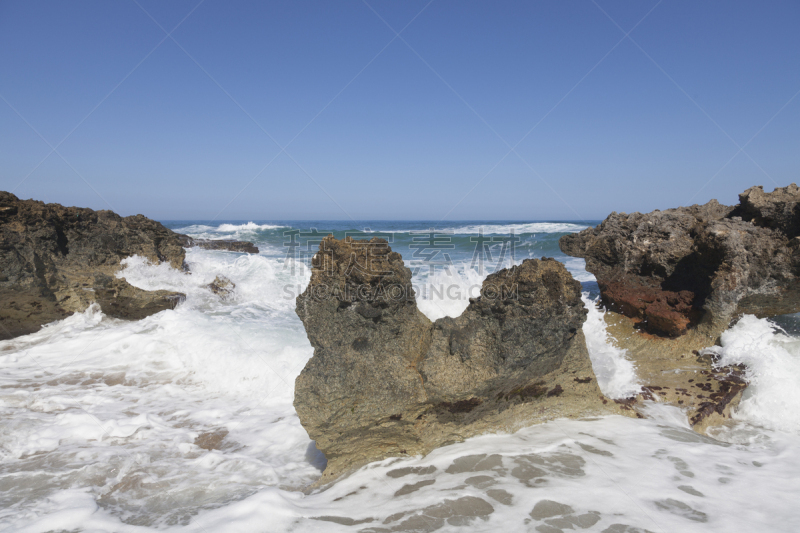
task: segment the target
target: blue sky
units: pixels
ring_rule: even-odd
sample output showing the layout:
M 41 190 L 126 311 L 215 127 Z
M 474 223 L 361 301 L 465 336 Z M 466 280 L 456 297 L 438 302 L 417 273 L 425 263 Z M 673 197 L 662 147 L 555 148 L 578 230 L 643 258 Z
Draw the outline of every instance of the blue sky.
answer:
M 167 219 L 602 219 L 611 211 L 650 211 L 716 199 L 735 204 L 739 192 L 752 185 L 783 186 L 800 180 L 800 7 L 797 1 L 571 0 L 501 2 L 403 0 L 258 2 L 186 1 L 0 1 L 0 188 L 28 198 Z

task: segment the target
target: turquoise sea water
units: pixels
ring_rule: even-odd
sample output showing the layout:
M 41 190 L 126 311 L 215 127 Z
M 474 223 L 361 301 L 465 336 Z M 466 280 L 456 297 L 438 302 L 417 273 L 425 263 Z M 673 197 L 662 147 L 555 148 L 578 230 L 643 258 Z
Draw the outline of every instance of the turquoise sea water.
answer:
M 318 249 L 321 238 L 330 233 L 339 239 L 349 236 L 355 239 L 369 239 L 375 237 L 386 239 L 393 250 L 399 253 L 420 283 L 420 291 L 432 290 L 425 282 L 434 278 L 442 282 L 450 273 L 475 274 L 483 277 L 497 270 L 530 258 L 552 257 L 564 262 L 573 274 L 594 297 L 598 294 L 596 283 L 591 275 L 585 273 L 583 260 L 568 257 L 559 250 L 558 241 L 561 236 L 596 225 L 600 221 L 465 221 L 457 222 L 425 221 L 251 221 L 245 224 L 240 221 L 169 221 L 164 224 L 173 230 L 191 234 L 200 238 L 249 240 L 259 246 L 262 254 L 277 259 L 283 258 L 288 265 L 293 260 L 306 263 Z

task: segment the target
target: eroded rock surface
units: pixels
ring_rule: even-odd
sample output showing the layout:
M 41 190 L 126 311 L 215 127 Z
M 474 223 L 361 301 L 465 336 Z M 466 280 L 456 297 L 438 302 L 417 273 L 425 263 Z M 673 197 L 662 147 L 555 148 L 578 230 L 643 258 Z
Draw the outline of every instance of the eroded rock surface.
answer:
M 800 189 L 793 184 L 766 194 L 760 186 L 751 188 L 741 194 L 738 207 L 722 206 L 715 199 L 706 204 L 641 214 L 612 213 L 599 226 L 560 238 L 560 247 L 565 254 L 586 259 L 586 269 L 596 276 L 604 303 L 611 309 L 637 321 L 642 329 L 655 334 L 676 337 L 696 328 L 714 341 L 728 327 L 732 319 L 744 313 L 766 317 L 800 312 Z
M 138 319 L 175 306 L 183 298 L 183 294 L 167 291 L 143 291 L 116 277 L 122 259 L 134 255 L 142 256 L 155 263 L 166 262 L 176 268 L 183 268 L 185 252 L 177 235 L 159 223 L 141 215 L 122 217 L 110 211 L 101 211 L 19 199 L 11 193 L 0 191 L 0 311 L 0 339 L 7 339 L 37 331 L 44 324 L 84 310 L 92 303 L 98 303 L 105 314 L 117 318 Z
M 520 265 L 497 272 L 484 281 L 479 298 L 472 299 L 462 316 L 431 321 L 417 309 L 410 270 L 405 267 L 399 254 L 392 252 L 385 240 L 338 240 L 329 234 L 312 261 L 312 278 L 305 292 L 297 298 L 297 313 L 303 322 L 315 354 L 296 380 L 294 405 L 303 425 L 329 461 L 321 482 L 331 481 L 347 470 L 373 460 L 394 456 L 424 454 L 437 447 L 491 431 L 512 431 L 548 419 L 624 412 L 619 405 L 605 399 L 597 387 L 581 328 L 587 314 L 580 297 L 580 284 L 555 260 L 526 260 Z

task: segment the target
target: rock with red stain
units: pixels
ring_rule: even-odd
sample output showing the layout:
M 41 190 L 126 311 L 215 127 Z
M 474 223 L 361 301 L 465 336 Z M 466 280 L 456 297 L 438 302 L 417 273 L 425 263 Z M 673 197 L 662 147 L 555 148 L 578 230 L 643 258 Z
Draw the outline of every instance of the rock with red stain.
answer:
M 728 326 L 731 320 L 745 312 L 764 317 L 800 312 L 800 189 L 793 184 L 766 194 L 760 186 L 751 188 L 741 194 L 739 206 L 724 206 L 713 200 L 706 204 L 641 214 L 613 213 L 597 227 L 560 238 L 560 247 L 565 254 L 586 259 L 586 269 L 596 276 L 604 304 L 613 310 L 639 321 L 641 327 L 648 332 L 671 337 L 680 336 L 690 328 L 699 327 L 715 338 Z

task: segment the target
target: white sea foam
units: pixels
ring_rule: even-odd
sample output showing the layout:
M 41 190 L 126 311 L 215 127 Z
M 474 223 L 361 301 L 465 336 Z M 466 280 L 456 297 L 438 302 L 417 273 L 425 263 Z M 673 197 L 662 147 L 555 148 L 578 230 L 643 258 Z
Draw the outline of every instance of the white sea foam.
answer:
M 251 222 L 247 222 L 249 223 L 236 225 L 237 224 L 222 224 L 217 227 L 216 230 L 222 232 L 252 232 L 279 228 L 283 226 L 265 224 L 261 225 Z
M 214 226 L 199 224 L 195 224 L 184 227 L 176 228 L 174 231 L 185 234 L 195 234 L 207 232 L 216 230 L 218 226 Z
M 526 234 L 568 233 L 581 231 L 591 226 L 561 222 L 535 222 L 533 223 L 511 224 L 473 224 L 461 226 L 442 226 L 441 223 L 432 225 L 437 234 L 478 234 L 482 232 L 485 235 L 507 235 L 513 232 L 515 235 Z M 416 233 L 425 234 L 429 233 L 429 229 L 403 229 L 385 230 L 370 228 L 364 228 L 364 233 Z
M 558 420 L 509 435 L 487 435 L 435 450 L 425 458 L 391 459 L 369 465 L 325 491 L 307 495 L 273 486 L 258 486 L 244 498 L 229 499 L 224 506 L 203 510 L 182 523 L 161 525 L 161 530 L 180 531 L 392 531 L 553 531 L 559 529 L 598 531 L 682 531 L 690 532 L 763 531 L 795 531 L 800 524 L 794 500 L 800 485 L 800 470 L 796 461 L 786 461 L 800 443 L 796 438 L 754 447 L 730 446 L 699 435 L 680 425 L 669 424 L 670 410 L 680 413 L 677 409 L 662 406 L 653 421 L 611 416 L 593 421 Z M 83 529 L 89 531 L 150 531 L 150 527 L 132 527 L 120 522 L 124 518 L 105 503 L 99 504 L 91 491 L 72 487 L 56 491 L 19 514 L 6 516 L 6 524 L 15 530 L 36 531 Z M 209 451 L 187 466 L 195 473 L 193 497 L 201 496 L 221 454 Z M 139 500 L 153 515 L 182 503 L 168 491 L 161 506 L 147 499 Z M 143 466 L 133 457 L 120 466 L 127 477 Z M 125 496 L 136 489 L 124 487 Z M 265 473 L 249 471 L 254 477 Z
M 742 364 L 747 366 L 746 377 L 750 383 L 734 416 L 751 424 L 800 433 L 800 391 L 798 387 L 800 375 L 800 338 L 788 336 L 767 319 L 759 319 L 751 315 L 745 315 L 729 330 L 721 336 L 721 347 L 714 347 L 706 351 L 721 355 L 719 365 Z
M 259 231 L 273 230 L 282 228 L 285 226 L 266 224 L 257 224 L 251 221 L 243 224 L 234 224 L 224 223 L 217 226 L 197 224 L 175 229 L 176 232 L 185 234 L 198 239 L 205 239 L 216 240 L 238 238 L 248 239 L 253 239 Z
M 417 303 L 419 308 L 427 317 L 433 321 L 446 316 L 453 317 L 459 317 L 469 304 L 469 298 L 479 297 L 482 283 L 487 274 L 482 274 L 476 269 L 470 268 L 468 264 L 448 268 L 440 268 L 431 273 L 425 269 L 428 265 L 421 267 L 422 275 L 416 277 L 413 281 L 417 295 Z
M 634 395 L 641 390 L 634 364 L 628 359 L 626 351 L 615 346 L 609 337 L 606 327 L 604 316 L 605 311 L 598 308 L 596 300 L 590 299 L 588 293 L 583 293 L 582 299 L 588 311 L 587 319 L 582 328 L 586 339 L 587 346 L 599 387 L 604 394 L 611 398 L 626 398 Z
M 308 273 L 283 273 L 280 262 L 254 255 L 233 260 L 229 254 L 191 250 L 186 257 L 194 268 L 190 275 L 137 258 L 127 259 L 121 275 L 138 287 L 180 290 L 188 296 L 179 308 L 134 322 L 107 319 L 96 306 L 28 336 L 1 343 L 0 414 L 5 425 L 0 442 L 5 459 L 1 476 L 16 489 L 3 495 L 5 511 L 0 511 L 0 524 L 36 524 L 39 513 L 57 513 L 31 530 L 72 529 L 66 515 L 105 515 L 103 529 L 119 531 L 119 516 L 143 525 L 165 525 L 189 511 L 188 517 L 211 502 L 241 499 L 266 486 L 299 486 L 313 479 L 319 470 L 307 460 L 308 438 L 291 406 L 294 379 L 312 353 L 300 324 L 288 319 L 294 303 L 280 297 L 283 283 L 306 284 Z M 206 451 L 193 444 L 199 433 L 226 430 L 229 449 Z M 237 284 L 233 299 L 222 301 L 204 286 L 221 272 Z M 62 508 L 85 500 L 89 494 L 95 510 Z M 30 482 L 11 473 L 19 469 L 30 472 Z M 71 492 L 68 498 L 61 489 L 64 482 Z
M 585 270 L 585 260 L 581 258 L 576 258 L 568 257 L 563 259 L 565 266 L 572 276 L 578 281 L 582 283 L 587 282 L 595 282 L 596 280 L 594 275 Z
M 516 234 L 559 233 L 563 233 L 578 232 L 588 228 L 590 226 L 571 223 L 549 222 L 537 222 L 535 223 L 511 224 L 478 224 L 455 227 L 443 230 L 444 231 L 451 231 L 455 234 L 476 234 L 482 231 L 485 234 L 509 234 L 512 232 Z
M 663 405 L 650 406 L 650 420 L 610 417 L 593 420 L 557 420 L 512 434 L 486 435 L 441 448 L 427 455 L 372 463 L 327 490 L 306 495 L 299 490 L 315 479 L 324 463 L 302 427 L 292 406 L 294 381 L 312 352 L 302 326 L 295 316 L 293 296 L 308 283 L 308 271 L 286 269 L 280 259 L 191 249 L 186 255 L 193 272 L 187 275 L 137 258 L 127 259 L 122 275 L 137 287 L 178 289 L 188 297 L 177 309 L 132 322 L 108 319 L 95 307 L 26 336 L 0 343 L 0 531 L 139 531 L 320 531 L 536 531 L 577 530 L 617 532 L 628 526 L 656 532 L 799 531 L 800 519 L 795 500 L 800 490 L 800 438 L 795 429 L 798 340 L 774 331 L 767 322 L 746 318 L 724 336 L 720 353 L 725 363 L 747 362 L 753 385 L 725 438 L 738 443 L 731 445 L 692 432 L 681 410 Z M 600 387 L 609 395 L 625 395 L 635 380 L 624 353 L 609 345 L 601 312 L 585 297 L 590 314 L 584 329 Z M 419 304 L 429 316 L 458 314 L 467 301 L 455 299 Z M 223 301 L 204 287 L 219 273 L 237 283 L 233 296 Z M 206 450 L 194 444 L 199 434 L 228 430 L 217 449 Z M 462 269 L 459 288 L 483 281 Z M 543 499 L 569 506 L 572 512 L 542 503 Z M 564 515 L 544 516 L 543 507 Z

